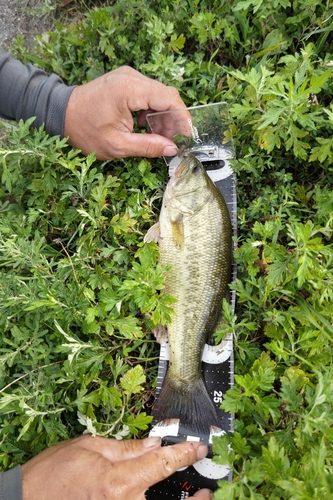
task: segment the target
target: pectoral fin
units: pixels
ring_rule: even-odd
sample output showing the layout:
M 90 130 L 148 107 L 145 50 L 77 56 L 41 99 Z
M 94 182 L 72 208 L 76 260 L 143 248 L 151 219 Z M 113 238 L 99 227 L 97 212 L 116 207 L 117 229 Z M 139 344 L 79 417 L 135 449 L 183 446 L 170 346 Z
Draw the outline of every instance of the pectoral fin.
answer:
M 144 238 L 144 243 L 147 243 L 153 241 L 156 243 L 160 242 L 159 241 L 160 233 L 160 223 L 158 222 L 151 227 L 149 229 L 146 234 Z
M 156 339 L 160 344 L 165 343 L 168 337 L 168 331 L 167 326 L 164 326 L 160 325 L 152 330 L 153 333 Z

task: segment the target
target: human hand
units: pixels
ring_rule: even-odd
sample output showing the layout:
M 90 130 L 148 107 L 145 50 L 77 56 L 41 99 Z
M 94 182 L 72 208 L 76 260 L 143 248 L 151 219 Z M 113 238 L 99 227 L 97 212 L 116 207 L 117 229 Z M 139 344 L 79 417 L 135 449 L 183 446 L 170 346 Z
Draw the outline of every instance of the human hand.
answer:
M 162 448 L 160 438 L 153 437 L 141 440 L 129 440 L 121 441 L 88 435 L 84 435 L 76 439 L 65 441 L 45 450 L 22 466 L 23 500 L 101 500 L 144 500 L 144 493 L 149 487 L 171 475 L 180 468 L 188 466 L 205 457 L 208 451 L 206 446 L 198 442 L 186 442 Z M 211 500 L 211 493 L 205 489 L 195 493 L 191 500 Z
M 177 148 L 170 138 L 163 137 L 171 134 L 140 134 L 133 133 L 133 112 L 139 112 L 138 119 L 138 124 L 142 126 L 146 121 L 146 117 L 149 112 L 173 110 L 186 107 L 176 89 L 149 78 L 129 67 L 123 66 L 81 86 L 74 88 L 68 103 L 65 118 L 64 136 L 69 138 L 69 144 L 87 154 L 95 150 L 97 159 L 102 160 L 135 156 L 154 157 L 163 156 L 172 156 L 177 154 Z

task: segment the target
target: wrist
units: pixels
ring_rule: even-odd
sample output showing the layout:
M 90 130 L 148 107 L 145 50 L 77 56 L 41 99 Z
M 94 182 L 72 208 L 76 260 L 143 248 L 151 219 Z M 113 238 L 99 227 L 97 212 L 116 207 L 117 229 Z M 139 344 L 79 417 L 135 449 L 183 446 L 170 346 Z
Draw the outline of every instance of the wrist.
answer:
M 16 467 L 6 472 L 0 472 L 0 500 L 22 500 L 22 476 L 21 466 Z

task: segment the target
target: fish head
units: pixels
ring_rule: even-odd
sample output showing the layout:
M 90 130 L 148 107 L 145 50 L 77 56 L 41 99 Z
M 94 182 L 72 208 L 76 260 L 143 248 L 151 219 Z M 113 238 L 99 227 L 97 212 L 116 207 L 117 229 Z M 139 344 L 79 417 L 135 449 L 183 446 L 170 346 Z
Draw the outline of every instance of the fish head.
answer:
M 211 196 L 212 194 L 212 182 L 209 177 L 200 161 L 193 155 L 188 155 L 177 167 L 167 186 L 166 195 L 170 205 L 184 213 L 194 213 L 202 208 Z

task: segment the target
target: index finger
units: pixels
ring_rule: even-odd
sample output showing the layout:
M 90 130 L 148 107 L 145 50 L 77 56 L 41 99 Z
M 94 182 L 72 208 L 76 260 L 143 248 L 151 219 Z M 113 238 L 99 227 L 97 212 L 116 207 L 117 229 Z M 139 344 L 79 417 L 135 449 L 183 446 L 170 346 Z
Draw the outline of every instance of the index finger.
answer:
M 132 112 L 151 109 L 157 111 L 163 111 L 182 108 L 186 107 L 180 96 L 179 92 L 175 87 L 166 85 L 159 81 L 148 77 L 130 67 L 123 66 L 110 73 L 114 79 L 116 76 L 121 78 L 122 87 L 125 93 L 125 99 L 127 103 L 128 109 Z

